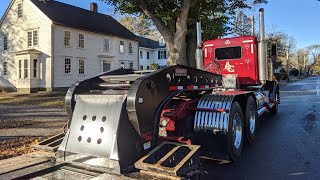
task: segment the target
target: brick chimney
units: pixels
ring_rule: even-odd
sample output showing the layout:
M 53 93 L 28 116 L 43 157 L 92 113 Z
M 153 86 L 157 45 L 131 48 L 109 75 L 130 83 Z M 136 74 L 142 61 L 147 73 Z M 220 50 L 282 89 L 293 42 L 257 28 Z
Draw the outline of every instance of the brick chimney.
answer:
M 98 13 L 98 7 L 97 3 L 91 2 L 90 5 L 90 11 L 92 11 Z

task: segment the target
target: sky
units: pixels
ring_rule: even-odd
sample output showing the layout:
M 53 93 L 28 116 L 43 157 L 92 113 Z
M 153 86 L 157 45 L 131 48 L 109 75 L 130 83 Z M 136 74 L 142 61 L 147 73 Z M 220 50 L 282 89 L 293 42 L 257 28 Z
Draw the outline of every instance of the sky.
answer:
M 280 31 L 285 32 L 296 39 L 296 48 L 303 48 L 310 45 L 316 44 L 320 44 L 320 1 L 314 0 L 269 0 L 268 4 L 264 5 L 261 5 L 261 7 L 265 8 L 266 31 Z M 114 14 L 113 8 L 105 3 L 101 2 L 97 0 L 58 0 L 60 1 L 69 4 L 77 6 L 82 8 L 89 9 L 90 2 L 98 2 L 99 12 L 102 13 L 114 16 L 115 18 L 119 20 L 120 14 Z M 6 10 L 11 0 L 0 0 L 0 16 L 2 17 Z M 256 12 L 250 12 L 258 14 L 258 8 L 255 8 Z

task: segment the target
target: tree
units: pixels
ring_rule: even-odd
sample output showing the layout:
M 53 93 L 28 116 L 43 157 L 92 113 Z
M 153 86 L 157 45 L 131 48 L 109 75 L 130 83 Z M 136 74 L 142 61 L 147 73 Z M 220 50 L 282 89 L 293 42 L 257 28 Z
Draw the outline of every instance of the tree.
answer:
M 144 37 L 157 35 L 158 33 L 151 20 L 146 18 L 142 16 L 124 16 L 120 21 L 120 23 L 132 32 L 136 34 L 137 35 Z
M 116 10 L 122 13 L 140 15 L 144 15 L 150 19 L 151 19 L 154 24 L 163 37 L 166 42 L 169 55 L 168 62 L 169 65 L 177 64 L 189 65 L 193 66 L 190 59 L 186 58 L 189 56 L 194 56 L 195 51 L 188 51 L 188 56 L 187 55 L 188 43 L 194 43 L 195 35 L 195 23 L 197 19 L 209 21 L 211 19 L 226 23 L 227 15 L 234 13 L 234 10 L 240 8 L 249 8 L 250 6 L 244 0 L 214 0 L 210 1 L 204 0 L 141 0 L 134 0 L 130 1 L 124 0 L 101 0 L 114 6 Z M 266 3 L 266 0 L 254 0 L 253 4 L 262 3 Z M 218 29 L 223 29 L 221 25 Z
M 237 36 L 246 36 L 251 35 L 252 31 L 251 18 L 246 15 L 243 11 L 239 11 L 237 14 L 233 23 L 233 34 L 235 34 Z
M 274 69 L 278 69 L 282 66 L 287 64 L 287 49 L 289 48 L 289 58 L 291 57 L 294 51 L 295 45 L 295 39 L 284 32 L 276 30 L 270 30 L 266 35 L 266 39 L 269 45 L 268 46 L 268 52 L 272 51 L 271 50 L 271 44 L 274 43 L 277 45 L 277 58 L 273 63 L 273 65 Z
M 308 54 L 311 59 L 310 61 L 311 63 L 311 70 L 312 68 L 313 72 L 315 72 L 319 73 L 320 71 L 320 45 L 312 45 L 308 47 L 307 48 L 308 52 L 309 52 Z

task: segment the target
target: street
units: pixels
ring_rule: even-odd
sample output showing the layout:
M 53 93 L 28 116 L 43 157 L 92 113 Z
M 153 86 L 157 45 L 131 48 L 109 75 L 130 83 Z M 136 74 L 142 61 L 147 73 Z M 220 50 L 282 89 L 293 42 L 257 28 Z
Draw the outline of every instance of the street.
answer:
M 256 136 L 255 143 L 251 145 L 246 144 L 243 150 L 241 159 L 237 163 L 220 165 L 216 163 L 207 162 L 204 167 L 207 174 L 203 179 L 320 179 L 320 113 L 317 109 L 320 109 L 320 77 L 309 77 L 307 79 L 280 87 L 281 104 L 279 106 L 279 112 L 275 115 L 267 114 L 260 118 L 260 127 Z

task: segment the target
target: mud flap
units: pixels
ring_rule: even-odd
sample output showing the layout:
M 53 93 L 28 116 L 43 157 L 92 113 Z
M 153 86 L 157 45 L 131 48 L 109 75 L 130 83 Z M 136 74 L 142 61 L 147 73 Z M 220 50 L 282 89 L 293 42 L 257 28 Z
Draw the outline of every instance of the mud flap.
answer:
M 137 142 L 139 142 L 139 137 L 128 119 L 127 113 L 125 109 L 126 95 L 112 95 L 97 94 L 93 95 L 79 95 L 77 96 L 75 108 L 69 130 L 67 132 L 65 137 L 58 150 L 58 156 L 65 161 L 74 160 L 80 157 L 84 159 L 84 155 L 95 157 L 101 157 L 105 159 L 103 164 L 109 168 L 118 169 L 119 173 L 122 170 L 127 169 L 138 159 L 139 155 L 138 156 Z

